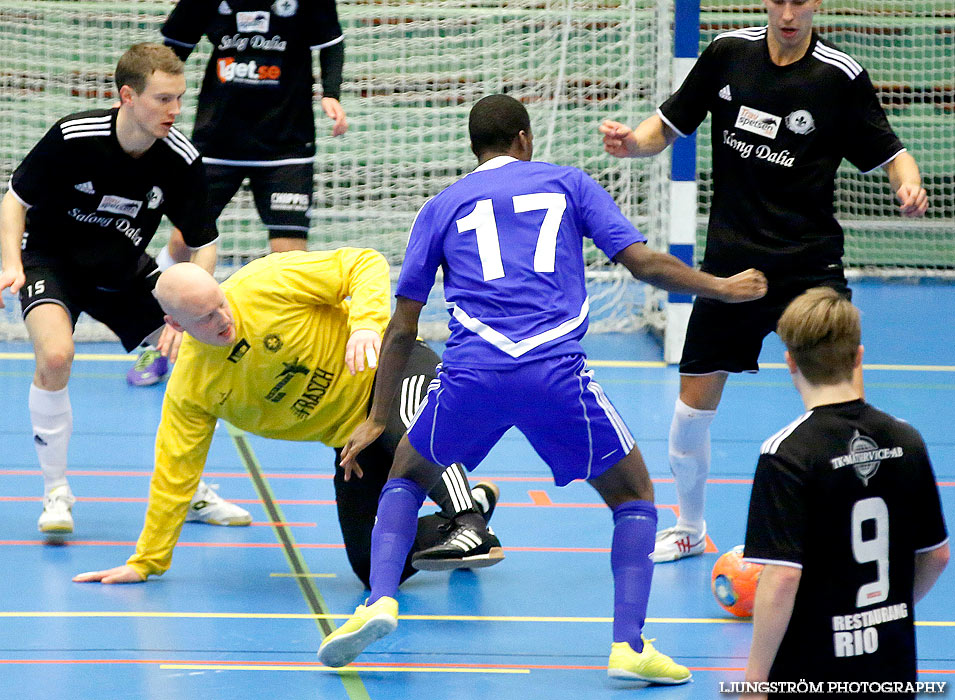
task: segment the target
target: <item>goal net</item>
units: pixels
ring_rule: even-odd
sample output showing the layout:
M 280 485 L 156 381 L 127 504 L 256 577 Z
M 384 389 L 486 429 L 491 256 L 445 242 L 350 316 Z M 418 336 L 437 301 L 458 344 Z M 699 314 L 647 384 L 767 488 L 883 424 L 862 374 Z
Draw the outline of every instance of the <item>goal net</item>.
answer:
M 535 133 L 535 158 L 581 167 L 600 182 L 657 249 L 666 248 L 667 158 L 619 161 L 603 153 L 597 126 L 604 116 L 633 122 L 651 113 L 670 90 L 671 0 L 341 0 L 338 9 L 346 37 L 346 61 L 342 100 L 351 128 L 343 138 L 331 138 L 329 123 L 316 105 L 319 136 L 315 183 L 316 204 L 309 240 L 311 249 L 362 245 L 382 251 L 397 272 L 414 215 L 425 201 L 477 165 L 467 143 L 467 113 L 481 96 L 504 91 L 527 105 Z M 29 0 L 0 0 L 0 175 L 5 183 L 17 164 L 54 121 L 71 112 L 110 105 L 117 96 L 111 78 L 117 58 L 134 41 L 160 41 L 159 28 L 174 3 L 164 0 Z M 632 329 L 648 323 L 660 324 L 662 299 L 591 247 L 586 252 L 594 329 Z M 267 236 L 245 188 L 220 217 L 220 272 L 225 273 L 268 250 Z M 198 84 L 210 47 L 205 39 L 186 65 L 189 84 L 179 128 L 191 134 Z M 439 289 L 428 306 L 425 329 L 438 337 L 448 321 Z M 23 335 L 18 311 L 0 312 L 0 338 Z M 81 320 L 77 339 L 111 337 L 101 326 Z M 163 228 L 150 247 L 155 253 L 169 235 Z
M 844 161 L 836 181 L 836 214 L 846 233 L 845 260 L 850 273 L 872 275 L 955 276 L 955 62 L 955 5 L 949 0 L 826 0 L 813 21 L 820 34 L 856 59 L 868 71 L 893 128 L 919 164 L 931 204 L 925 218 L 905 219 L 899 214 L 896 201 L 882 168 L 864 175 Z M 766 25 L 763 3 L 704 0 L 701 4 L 701 49 L 721 32 L 740 27 Z M 705 224 L 712 191 L 709 121 L 699 132 L 698 181 L 698 254 L 705 239 Z

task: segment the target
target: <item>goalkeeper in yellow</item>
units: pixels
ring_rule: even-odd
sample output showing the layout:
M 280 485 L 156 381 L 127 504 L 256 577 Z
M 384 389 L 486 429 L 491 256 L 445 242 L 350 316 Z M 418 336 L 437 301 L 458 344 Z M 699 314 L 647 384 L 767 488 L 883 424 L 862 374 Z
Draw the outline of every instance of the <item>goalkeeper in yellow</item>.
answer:
M 321 442 L 336 449 L 334 483 L 340 524 L 349 561 L 358 578 L 368 587 L 370 543 L 379 494 L 386 481 L 396 447 L 434 376 L 439 357 L 422 342 L 418 342 L 384 434 L 357 457 L 361 469 L 348 479 L 339 464 L 341 449 L 350 433 L 366 418 L 373 392 L 381 335 L 390 317 L 390 285 L 388 265 L 382 255 L 369 249 L 343 248 L 331 252 L 280 252 L 249 263 L 220 286 L 208 272 L 190 262 L 174 265 L 160 275 L 155 292 L 169 325 L 186 333 L 165 394 L 155 451 L 155 465 L 145 523 L 134 553 L 122 567 L 77 575 L 74 582 L 135 583 L 166 572 L 204 465 L 218 418 L 260 437 Z M 504 558 L 499 540 L 484 526 L 496 503 L 499 490 L 487 481 L 470 489 L 461 466 L 453 464 L 430 495 L 442 511 L 419 519 L 418 543 L 406 563 L 403 579 L 418 569 L 434 570 L 489 566 Z

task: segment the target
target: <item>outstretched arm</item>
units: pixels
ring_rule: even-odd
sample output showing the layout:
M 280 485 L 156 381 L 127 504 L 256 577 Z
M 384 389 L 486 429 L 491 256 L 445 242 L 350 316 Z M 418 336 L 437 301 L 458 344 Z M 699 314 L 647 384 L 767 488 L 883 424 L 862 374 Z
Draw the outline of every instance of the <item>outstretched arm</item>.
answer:
M 899 201 L 902 215 L 908 217 L 921 217 L 928 208 L 927 194 L 922 185 L 919 168 L 913 156 L 907 152 L 902 152 L 884 166 L 890 180 L 891 185 Z
M 149 575 L 160 575 L 168 569 L 171 563 L 173 550 L 177 542 L 193 496 L 201 476 L 216 425 L 216 417 L 197 408 L 185 408 L 183 402 L 170 396 L 176 393 L 176 386 L 167 387 L 155 449 L 155 468 L 152 476 L 145 522 L 134 553 L 124 565 L 105 570 L 78 574 L 73 580 L 77 582 L 130 583 L 145 581 Z M 182 374 L 189 378 L 191 367 L 185 367 Z
M 21 255 L 21 244 L 25 228 L 26 208 L 9 190 L 0 203 L 0 261 L 3 265 L 0 269 L 0 292 L 7 288 L 15 295 L 25 282 L 25 278 Z M 0 295 L 0 309 L 5 307 Z
M 749 269 L 727 278 L 717 277 L 690 267 L 674 256 L 652 250 L 642 243 L 634 243 L 615 255 L 615 261 L 624 264 L 634 277 L 667 291 L 695 294 L 730 303 L 750 301 L 763 297 L 767 290 L 766 278 L 759 270 Z
M 395 312 L 385 331 L 382 342 L 378 373 L 376 379 L 374 400 L 369 416 L 352 434 L 342 451 L 341 464 L 345 471 L 345 480 L 349 480 L 352 472 L 361 477 L 363 472 L 355 460 L 359 453 L 381 435 L 387 424 L 388 412 L 396 394 L 411 351 L 417 337 L 419 318 L 423 303 L 398 295 Z
M 603 134 L 604 150 L 615 157 L 646 157 L 655 155 L 661 152 L 676 140 L 678 134 L 665 124 L 658 114 L 653 114 L 642 122 L 634 129 L 619 122 L 611 120 L 604 120 L 598 129 Z

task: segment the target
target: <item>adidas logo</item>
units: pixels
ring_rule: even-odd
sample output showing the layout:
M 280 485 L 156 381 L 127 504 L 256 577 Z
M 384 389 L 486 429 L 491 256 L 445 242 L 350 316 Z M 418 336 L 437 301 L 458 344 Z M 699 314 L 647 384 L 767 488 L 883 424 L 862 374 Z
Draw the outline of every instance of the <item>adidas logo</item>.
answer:
M 727 83 L 718 93 L 719 97 L 727 101 L 731 101 L 732 97 L 730 87 Z
M 92 181 L 86 181 L 88 182 L 81 183 L 74 186 L 76 190 L 88 194 L 95 194 L 95 190 Z
M 226 0 L 222 0 L 218 7 L 218 13 L 221 15 L 228 15 L 232 14 L 232 10 Z

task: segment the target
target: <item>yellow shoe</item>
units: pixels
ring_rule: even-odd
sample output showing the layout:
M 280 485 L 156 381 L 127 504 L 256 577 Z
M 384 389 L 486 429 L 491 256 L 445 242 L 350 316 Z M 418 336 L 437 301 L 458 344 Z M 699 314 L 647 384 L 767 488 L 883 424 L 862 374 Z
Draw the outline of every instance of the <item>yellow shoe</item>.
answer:
M 325 665 L 331 667 L 342 667 L 352 662 L 368 645 L 394 631 L 397 626 L 398 604 L 396 600 L 390 597 L 382 597 L 370 606 L 360 605 L 351 618 L 338 628 L 330 633 L 322 642 L 318 651 L 318 658 Z
M 652 683 L 665 684 L 680 684 L 689 681 L 692 676 L 689 670 L 655 649 L 648 640 L 642 637 L 644 644 L 643 652 L 636 653 L 627 642 L 613 642 L 608 665 L 608 677 L 627 680 L 640 680 Z

